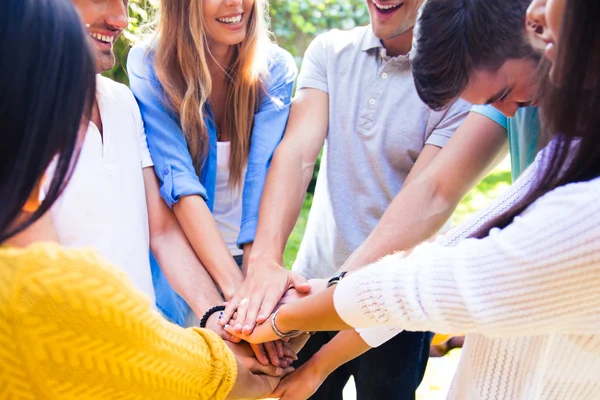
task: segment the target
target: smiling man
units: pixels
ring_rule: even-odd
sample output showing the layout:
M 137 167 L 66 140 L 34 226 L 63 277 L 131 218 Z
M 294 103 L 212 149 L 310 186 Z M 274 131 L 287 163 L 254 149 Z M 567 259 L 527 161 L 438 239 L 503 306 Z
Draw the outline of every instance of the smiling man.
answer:
M 462 122 L 471 105 L 459 100 L 443 111 L 431 111 L 419 98 L 415 89 L 409 57 L 417 13 L 422 0 L 367 0 L 371 25 L 347 31 L 334 30 L 317 37 L 306 51 L 284 138 L 274 155 L 262 199 L 257 234 L 250 259 L 250 269 L 263 270 L 263 274 L 256 274 L 256 286 L 279 287 L 274 281 L 280 274 L 284 247 L 296 220 L 319 153 L 323 147 L 321 166 L 305 234 L 293 269 L 308 278 L 325 278 L 333 275 L 372 232 L 405 183 L 410 172 L 415 174 L 432 160 Z M 370 351 L 333 372 L 314 395 L 315 399 L 341 399 L 343 389 L 350 376 L 354 376 L 359 399 L 412 399 L 423 375 L 429 352 L 430 333 L 404 332 L 381 347 Z M 335 333 L 316 333 L 299 356 L 304 363 L 331 340 Z M 410 210 L 410 220 L 417 224 L 438 213 L 433 204 L 422 198 L 417 207 Z M 244 324 L 253 324 L 259 307 L 251 306 L 245 321 L 237 321 L 240 330 Z M 303 381 L 300 397 L 311 394 L 316 388 Z M 282 294 L 269 290 L 269 298 L 276 303 Z M 270 315 L 274 303 L 260 309 L 261 313 Z M 357 348 L 354 342 L 341 346 L 348 350 Z M 447 216 L 433 229 L 432 234 L 446 222 Z M 340 350 L 331 360 L 348 353 Z M 359 347 L 364 351 L 370 348 L 363 343 Z M 420 242 L 429 236 L 415 238 Z
M 69 183 L 50 212 L 61 244 L 72 247 L 92 246 L 98 249 L 104 257 L 124 271 L 138 288 L 148 295 L 154 305 L 155 296 L 150 265 L 150 248 L 177 290 L 200 316 L 208 309 L 222 300 L 210 277 L 190 246 L 174 216 L 160 197 L 158 184 L 147 145 L 144 128 L 137 104 L 130 90 L 124 85 L 97 75 L 97 96 L 90 123 L 82 143 L 78 162 Z M 128 0 L 72 0 L 88 29 L 90 43 L 94 51 L 98 74 L 113 68 L 115 63 L 114 44 L 128 24 Z M 207 326 L 227 337 L 218 324 L 214 315 Z M 171 272 L 180 267 L 188 272 L 185 277 Z

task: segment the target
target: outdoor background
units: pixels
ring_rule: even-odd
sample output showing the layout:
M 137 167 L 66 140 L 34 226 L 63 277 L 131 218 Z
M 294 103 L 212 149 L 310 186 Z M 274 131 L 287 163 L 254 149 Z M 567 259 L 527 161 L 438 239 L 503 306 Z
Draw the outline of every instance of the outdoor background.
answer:
M 302 57 L 307 46 L 316 35 L 331 29 L 350 29 L 356 26 L 368 24 L 369 18 L 364 0 L 271 0 L 269 9 L 270 27 L 274 41 L 294 55 L 299 68 L 301 67 Z M 104 75 L 128 85 L 125 66 L 126 58 L 130 46 L 152 32 L 152 24 L 155 19 L 158 0 L 130 0 L 130 26 L 116 45 L 117 66 Z M 510 163 L 507 158 L 462 200 L 453 217 L 454 223 L 459 223 L 488 202 L 511 183 Z M 430 359 L 425 378 L 417 393 L 417 400 L 435 400 L 444 398 L 460 355 L 460 350 L 454 350 L 447 357 Z M 319 167 L 317 163 L 301 214 L 288 243 L 285 254 L 285 264 L 289 268 L 294 260 L 303 235 L 312 200 L 312 194 Z M 348 385 L 344 393 L 345 399 L 351 400 L 355 399 L 353 385 Z

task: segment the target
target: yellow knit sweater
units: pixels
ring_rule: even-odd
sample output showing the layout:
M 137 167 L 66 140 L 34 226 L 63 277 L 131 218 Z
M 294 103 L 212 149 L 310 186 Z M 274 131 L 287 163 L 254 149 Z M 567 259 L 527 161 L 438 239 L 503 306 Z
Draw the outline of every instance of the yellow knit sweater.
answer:
M 126 275 L 112 267 L 93 250 L 66 250 L 56 244 L 42 243 L 23 249 L 0 246 L 0 399 L 223 399 L 231 390 L 236 378 L 236 359 L 217 334 L 201 329 L 184 329 L 168 322 L 151 309 L 148 299 L 134 288 Z

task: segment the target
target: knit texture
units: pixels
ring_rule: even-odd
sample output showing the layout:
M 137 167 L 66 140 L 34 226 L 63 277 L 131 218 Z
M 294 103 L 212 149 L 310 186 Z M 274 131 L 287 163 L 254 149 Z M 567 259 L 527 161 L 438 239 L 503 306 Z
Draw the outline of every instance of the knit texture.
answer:
M 592 181 L 567 185 L 549 193 L 534 203 L 507 228 L 493 230 L 487 238 L 456 241 L 447 236 L 444 243 L 430 243 L 419 246 L 406 259 L 398 255 L 391 256 L 344 279 L 336 288 L 334 300 L 337 311 L 346 322 L 355 327 L 392 326 L 413 331 L 468 332 L 463 354 L 448 398 L 457 399 L 600 399 L 600 225 L 600 178 Z M 468 234 L 519 198 L 519 190 L 513 190 L 512 201 L 498 202 L 449 236 Z
M 473 234 L 488 221 L 508 210 L 526 195 L 534 183 L 541 164 L 545 151 L 542 151 L 531 165 L 520 177 L 517 181 L 486 207 L 477 212 L 465 221 L 451 230 L 445 235 L 441 235 L 436 239 L 436 243 L 446 246 L 454 246 L 462 240 L 467 238 Z M 363 329 L 356 329 L 366 343 L 372 347 L 378 347 L 404 330 L 401 327 L 380 325 L 375 327 Z
M 168 322 L 151 309 L 148 298 L 134 287 L 125 274 L 114 268 L 92 250 L 67 250 L 54 243 L 42 243 L 23 249 L 0 247 L 0 399 L 224 399 L 233 387 L 237 374 L 235 357 L 221 339 L 210 331 L 195 328 L 186 330 Z

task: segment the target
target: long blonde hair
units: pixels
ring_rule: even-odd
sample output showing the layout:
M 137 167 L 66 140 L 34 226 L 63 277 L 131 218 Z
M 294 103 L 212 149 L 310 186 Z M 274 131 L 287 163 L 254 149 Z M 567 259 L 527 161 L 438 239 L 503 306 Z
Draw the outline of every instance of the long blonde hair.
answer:
M 179 118 L 196 171 L 199 173 L 206 159 L 209 146 L 207 125 L 204 120 L 206 106 L 212 90 L 212 81 L 206 57 L 211 57 L 204 25 L 202 0 L 161 0 L 161 6 L 157 34 L 157 42 L 154 59 L 156 75 L 163 87 L 170 106 Z M 264 90 L 261 78 L 267 71 L 265 52 L 269 39 L 265 18 L 267 3 L 263 0 L 254 0 L 254 5 L 248 19 L 247 33 L 245 38 L 240 44 L 235 45 L 234 54 L 230 65 L 225 67 L 228 78 L 225 110 L 233 110 L 232 117 L 224 119 L 225 127 L 231 134 L 231 151 L 229 163 L 230 173 L 229 184 L 230 188 L 240 187 L 244 168 L 248 160 L 253 122 L 253 118 Z

